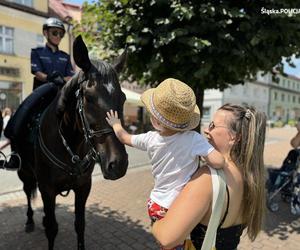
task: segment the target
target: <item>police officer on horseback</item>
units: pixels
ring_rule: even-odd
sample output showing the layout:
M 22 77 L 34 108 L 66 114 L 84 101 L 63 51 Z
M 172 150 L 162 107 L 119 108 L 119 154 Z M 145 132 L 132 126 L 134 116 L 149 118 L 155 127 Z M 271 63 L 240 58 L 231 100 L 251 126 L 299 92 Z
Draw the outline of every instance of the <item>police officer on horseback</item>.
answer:
M 63 22 L 55 17 L 49 17 L 43 25 L 43 34 L 47 40 L 46 45 L 45 46 L 32 49 L 31 54 L 31 71 L 34 76 L 33 90 L 32 94 L 25 99 L 9 122 L 4 132 L 5 136 L 10 140 L 4 145 L 7 146 L 10 142 L 12 153 L 9 161 L 4 160 L 0 160 L 0 167 L 9 170 L 17 170 L 21 164 L 16 142 L 18 139 L 20 132 L 24 127 L 28 121 L 28 117 L 35 107 L 45 107 L 52 101 L 57 92 L 58 88 L 62 87 L 73 75 L 74 73 L 69 55 L 63 51 L 59 50 L 59 45 L 66 32 Z
M 58 84 L 63 84 L 69 80 L 73 74 L 74 74 L 69 55 L 58 48 L 61 41 L 65 34 L 65 28 L 63 22 L 56 18 L 51 17 L 47 19 L 43 26 L 43 33 L 47 40 L 46 46 L 32 49 L 31 54 L 31 72 L 35 75 L 34 79 L 33 90 L 45 83 L 50 82 L 54 82 Z

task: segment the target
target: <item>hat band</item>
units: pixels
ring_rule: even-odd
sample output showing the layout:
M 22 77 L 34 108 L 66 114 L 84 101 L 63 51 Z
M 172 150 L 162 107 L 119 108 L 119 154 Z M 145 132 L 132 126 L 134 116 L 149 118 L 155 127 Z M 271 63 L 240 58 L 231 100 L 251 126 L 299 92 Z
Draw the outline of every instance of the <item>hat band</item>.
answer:
M 151 109 L 151 110 L 157 119 L 165 125 L 166 125 L 175 129 L 184 129 L 188 127 L 189 123 L 177 124 L 170 121 L 163 117 L 157 109 L 155 108 L 153 100 L 153 94 L 154 94 L 153 92 L 150 99 Z

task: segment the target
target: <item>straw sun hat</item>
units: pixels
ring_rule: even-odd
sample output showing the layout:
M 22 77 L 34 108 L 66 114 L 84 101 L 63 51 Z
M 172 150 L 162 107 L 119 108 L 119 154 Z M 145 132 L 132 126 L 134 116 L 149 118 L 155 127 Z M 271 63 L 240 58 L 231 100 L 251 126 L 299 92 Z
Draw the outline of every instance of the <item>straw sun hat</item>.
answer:
M 198 126 L 200 119 L 200 112 L 198 107 L 196 104 L 196 99 L 195 95 L 193 91 L 189 86 L 182 82 L 176 79 L 168 78 L 159 84 L 156 88 L 152 88 L 145 91 L 141 96 L 141 100 L 144 104 L 149 112 L 160 122 L 166 127 L 173 130 L 179 131 L 183 131 L 190 130 Z

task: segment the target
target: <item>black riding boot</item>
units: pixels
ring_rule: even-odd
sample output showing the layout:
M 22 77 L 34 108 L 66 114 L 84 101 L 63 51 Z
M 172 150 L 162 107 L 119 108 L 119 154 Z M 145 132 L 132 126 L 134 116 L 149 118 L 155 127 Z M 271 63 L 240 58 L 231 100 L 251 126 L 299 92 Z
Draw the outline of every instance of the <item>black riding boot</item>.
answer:
M 12 154 L 8 162 L 4 160 L 0 160 L 0 168 L 2 168 L 8 170 L 14 171 L 19 169 L 20 165 L 20 159 L 18 155 L 16 154 Z

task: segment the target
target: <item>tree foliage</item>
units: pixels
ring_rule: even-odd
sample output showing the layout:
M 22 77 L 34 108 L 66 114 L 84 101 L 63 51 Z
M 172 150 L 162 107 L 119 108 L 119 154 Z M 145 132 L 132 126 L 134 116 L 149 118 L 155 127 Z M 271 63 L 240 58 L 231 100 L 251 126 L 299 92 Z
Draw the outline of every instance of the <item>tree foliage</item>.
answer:
M 101 44 L 104 50 L 108 50 L 116 52 L 127 45 L 129 50 L 126 75 L 140 83 L 155 85 L 165 78 L 170 77 L 178 78 L 193 87 L 197 94 L 201 96 L 206 88 L 217 88 L 224 89 L 230 84 L 237 84 L 254 75 L 258 70 L 269 71 L 276 66 L 278 70 L 282 72 L 282 57 L 290 58 L 294 54 L 299 57 L 300 34 L 299 29 L 300 13 L 296 14 L 297 10 L 292 9 L 295 2 L 286 0 L 250 0 L 246 1 L 214 0 L 205 1 L 199 0 L 102 0 L 92 5 L 84 5 L 82 23 L 75 28 L 75 32 L 85 32 L 84 37 L 90 45 Z M 273 9 L 282 14 L 271 13 Z M 288 13 L 287 9 L 294 11 L 294 14 Z

